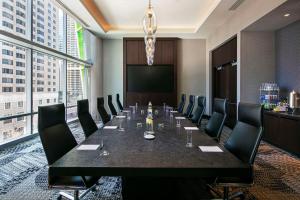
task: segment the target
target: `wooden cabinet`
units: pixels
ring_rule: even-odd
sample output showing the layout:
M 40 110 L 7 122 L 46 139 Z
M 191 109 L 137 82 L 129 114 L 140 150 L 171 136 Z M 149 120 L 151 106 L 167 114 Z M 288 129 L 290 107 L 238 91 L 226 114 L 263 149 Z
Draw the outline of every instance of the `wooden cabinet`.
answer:
M 277 115 L 267 114 L 265 114 L 264 117 L 264 134 L 263 136 L 264 140 L 275 145 L 276 145 L 280 144 L 279 133 L 279 120 Z
M 300 116 L 291 115 L 283 113 L 278 113 L 270 112 L 266 111 L 264 114 L 264 134 L 263 139 L 268 142 L 276 146 L 285 150 L 298 156 L 300 156 Z

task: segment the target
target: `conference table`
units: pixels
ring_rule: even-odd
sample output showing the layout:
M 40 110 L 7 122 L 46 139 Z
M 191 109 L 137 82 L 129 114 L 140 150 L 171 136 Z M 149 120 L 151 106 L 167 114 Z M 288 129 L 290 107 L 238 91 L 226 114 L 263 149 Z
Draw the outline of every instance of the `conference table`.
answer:
M 223 177 L 235 177 L 248 176 L 251 172 L 251 166 L 243 162 L 237 158 L 220 144 L 211 138 L 201 130 L 196 130 L 192 131 L 192 139 L 193 147 L 186 147 L 187 138 L 187 134 L 184 127 L 196 127 L 190 120 L 186 119 L 181 120 L 181 127 L 177 127 L 175 117 L 181 115 L 175 113 L 170 118 L 170 112 L 166 112 L 162 107 L 153 107 L 159 112 L 153 115 L 155 138 L 151 140 L 144 139 L 146 113 L 146 107 L 140 107 L 133 113 L 122 113 L 127 116 L 124 118 L 114 118 L 104 126 L 119 126 L 121 122 L 124 132 L 117 129 L 109 129 L 101 128 L 87 138 L 80 144 L 51 165 L 49 167 L 49 176 L 120 176 L 124 178 L 123 188 L 124 192 L 127 185 L 130 189 L 129 183 L 138 182 L 135 186 L 143 184 L 148 185 L 143 180 L 149 183 L 154 183 L 149 180 L 158 179 L 157 183 L 164 179 L 173 180 L 176 178 L 200 178 Z M 218 146 L 223 152 L 203 152 L 198 146 Z M 103 142 L 103 148 L 99 148 L 95 150 L 78 150 L 79 145 L 98 145 Z M 110 153 L 106 156 L 100 156 L 104 150 Z M 136 123 L 143 123 L 142 127 L 138 127 Z M 158 127 L 158 124 L 163 124 L 165 127 Z M 141 114 L 141 109 L 145 110 L 144 114 Z

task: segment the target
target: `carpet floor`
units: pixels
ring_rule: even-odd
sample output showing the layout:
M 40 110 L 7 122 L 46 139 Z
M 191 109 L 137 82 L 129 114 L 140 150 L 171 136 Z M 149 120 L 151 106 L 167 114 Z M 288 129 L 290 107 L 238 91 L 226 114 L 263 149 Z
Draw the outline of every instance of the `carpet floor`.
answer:
M 20 143 L 4 150 L 0 151 L 0 200 L 34 200 L 57 199 L 59 190 L 49 190 L 47 187 L 47 162 L 45 156 L 39 137 L 36 137 L 28 141 Z M 259 148 L 254 167 L 255 183 L 252 187 L 243 189 L 246 194 L 246 199 L 259 199 L 274 200 L 279 199 L 300 200 L 300 159 L 293 156 L 277 148 L 266 143 L 262 142 Z M 87 194 L 84 198 L 86 200 L 111 200 L 122 199 L 121 194 L 121 177 L 101 177 L 99 185 L 96 190 Z M 78 123 L 74 123 L 69 125 L 77 141 L 80 142 L 85 139 L 82 130 Z M 230 129 L 225 127 L 222 135 L 221 142 L 225 142 L 230 134 Z M 232 191 L 238 190 L 233 187 Z

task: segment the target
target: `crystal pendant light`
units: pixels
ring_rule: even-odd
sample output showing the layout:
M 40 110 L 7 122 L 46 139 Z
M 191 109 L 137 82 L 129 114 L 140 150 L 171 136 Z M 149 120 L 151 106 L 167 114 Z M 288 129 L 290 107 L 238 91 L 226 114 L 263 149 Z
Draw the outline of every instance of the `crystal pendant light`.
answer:
M 151 4 L 151 0 L 149 0 L 149 5 L 145 15 L 143 19 L 143 27 L 145 34 L 144 41 L 145 39 L 145 47 L 147 60 L 147 64 L 149 65 L 153 65 L 154 59 L 155 46 L 156 38 L 155 33 L 156 35 L 157 27 L 156 16 L 154 12 L 153 8 Z

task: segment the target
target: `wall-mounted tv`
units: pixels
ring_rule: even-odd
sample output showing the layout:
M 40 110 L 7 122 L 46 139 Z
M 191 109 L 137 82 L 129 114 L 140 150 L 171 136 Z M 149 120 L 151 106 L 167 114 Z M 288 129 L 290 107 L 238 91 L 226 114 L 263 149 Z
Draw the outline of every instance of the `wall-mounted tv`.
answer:
M 148 66 L 138 65 L 140 66 L 132 65 L 127 65 L 127 91 L 130 92 L 163 92 L 168 93 L 173 92 L 174 88 L 174 69 L 173 65 L 160 65 Z

